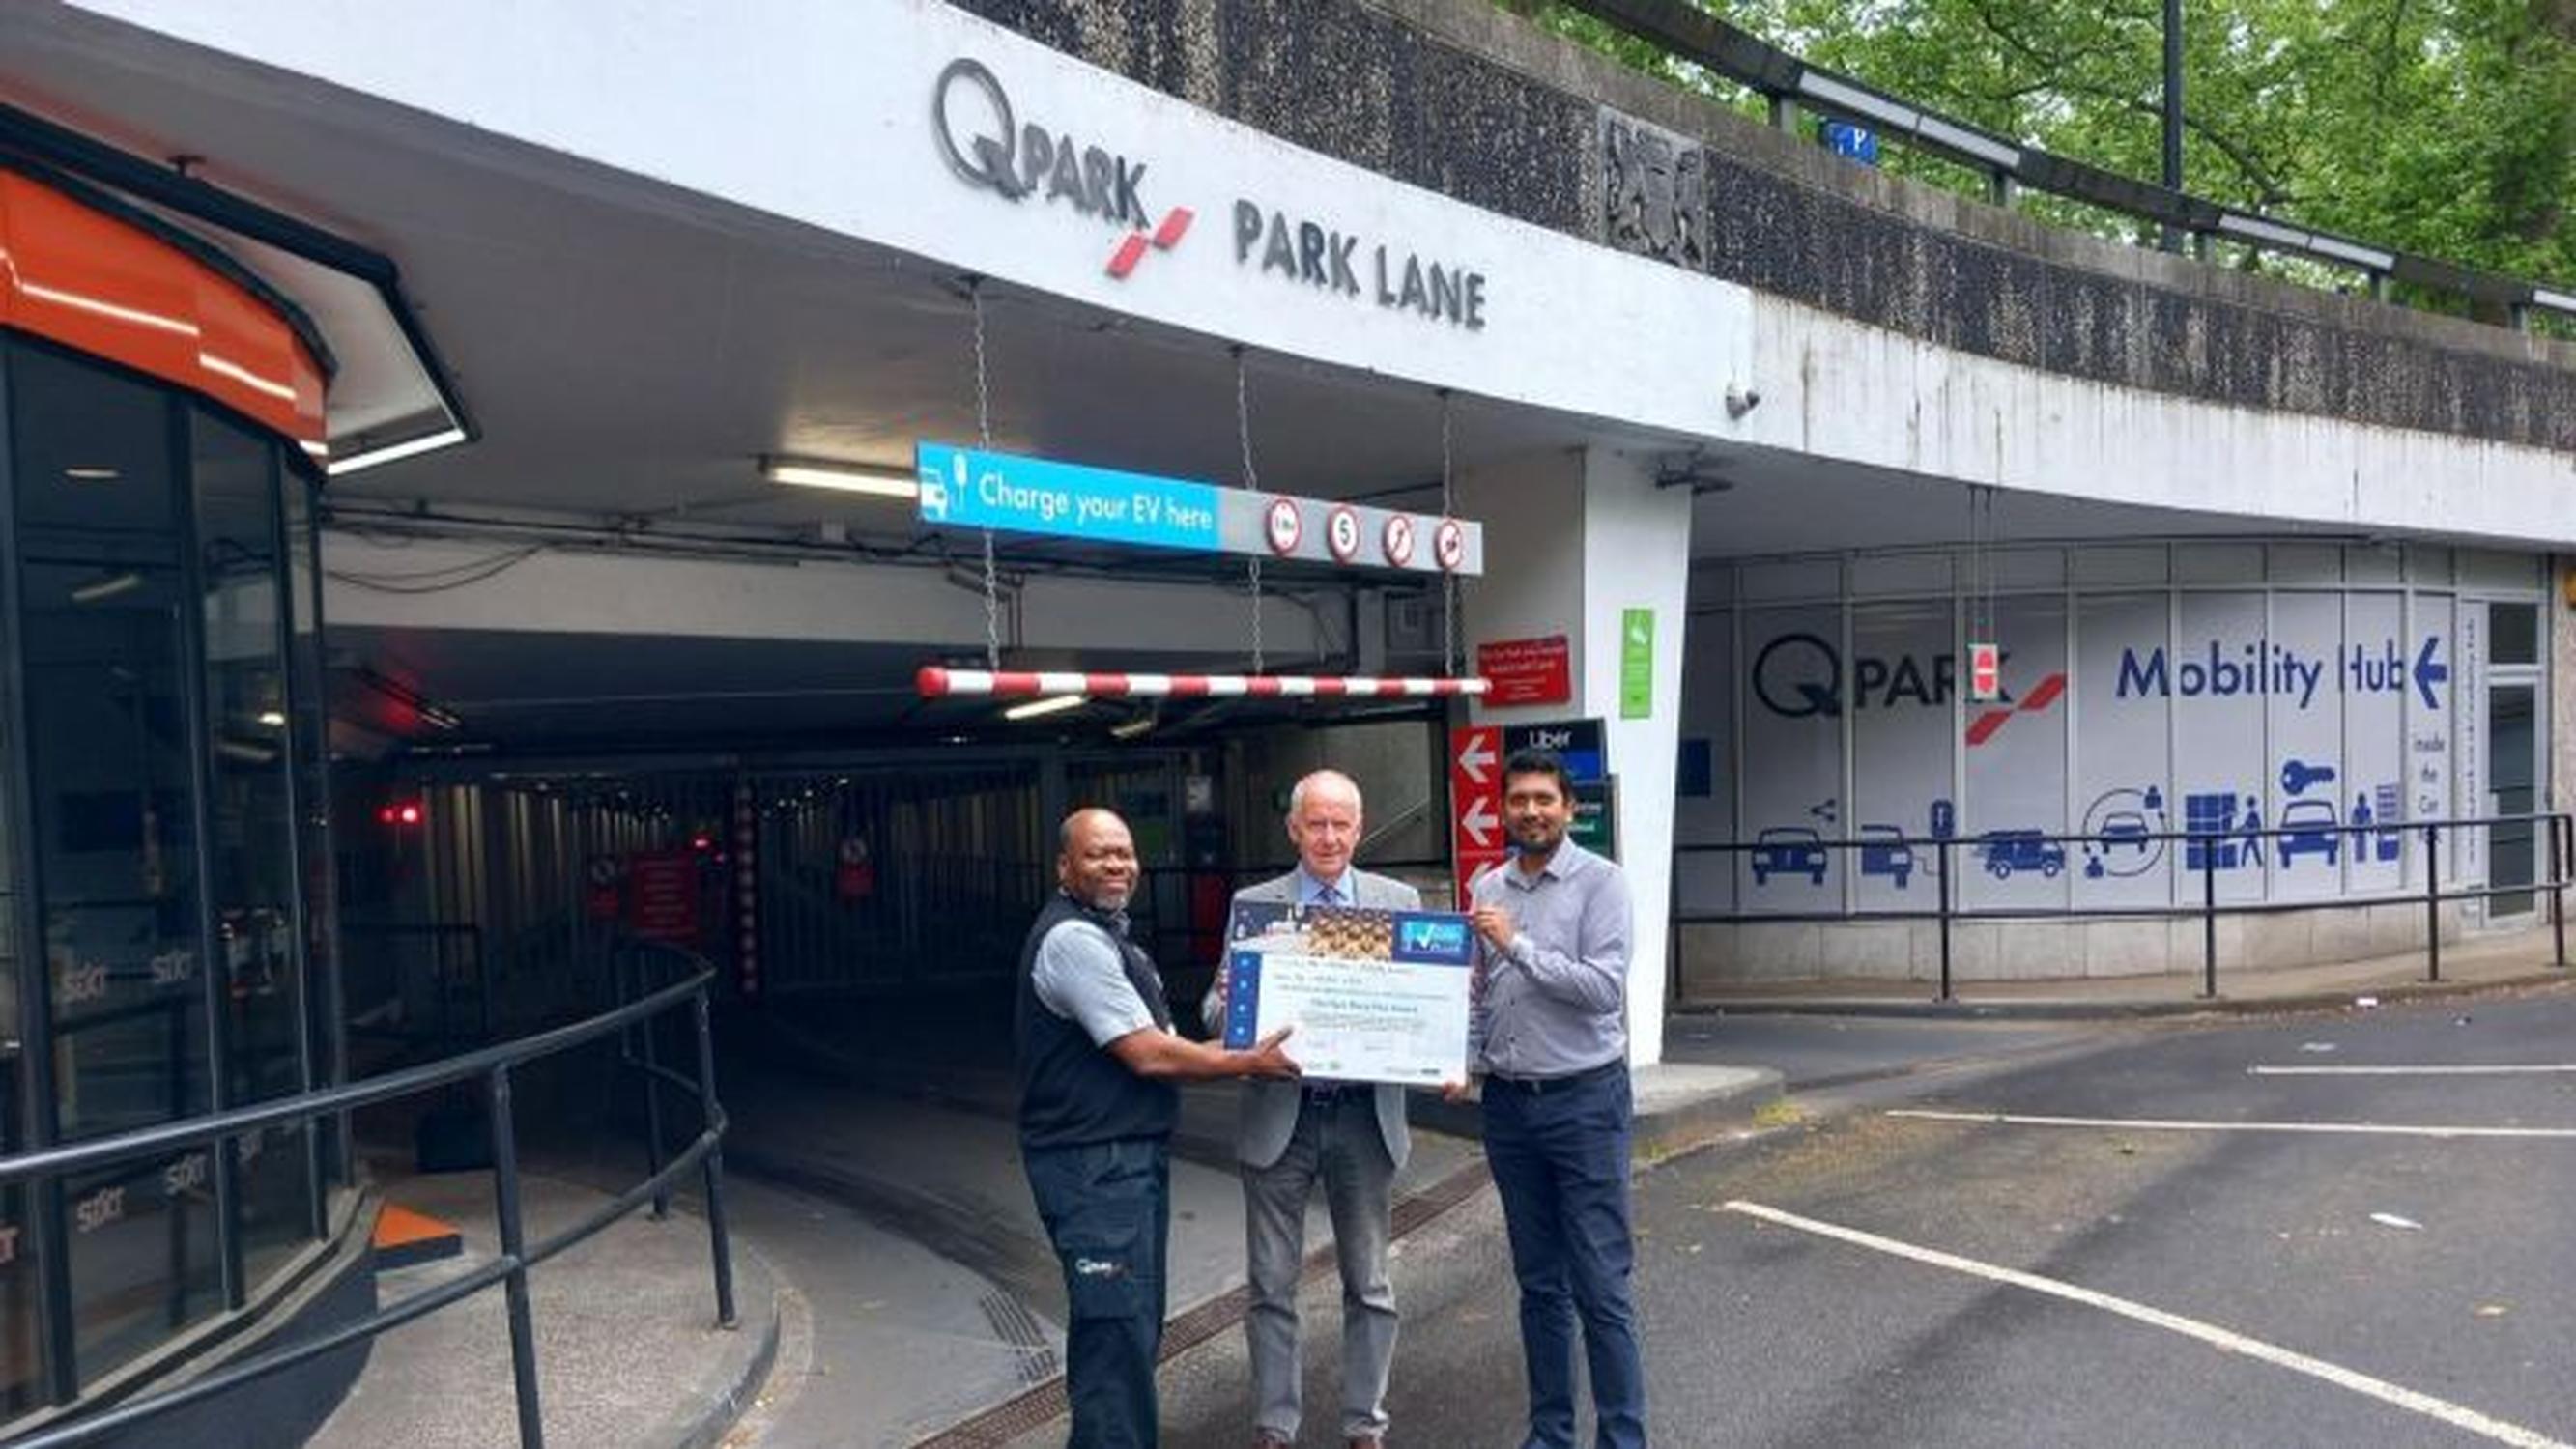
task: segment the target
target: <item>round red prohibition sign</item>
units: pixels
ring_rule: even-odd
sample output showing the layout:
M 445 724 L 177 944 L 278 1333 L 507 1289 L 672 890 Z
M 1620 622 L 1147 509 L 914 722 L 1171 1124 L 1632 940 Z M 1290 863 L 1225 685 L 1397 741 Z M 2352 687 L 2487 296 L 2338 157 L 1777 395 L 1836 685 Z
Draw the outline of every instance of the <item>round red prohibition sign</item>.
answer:
M 1463 565 L 1466 543 L 1463 525 L 1455 518 L 1443 518 L 1435 528 L 1433 540 L 1434 559 L 1443 571 L 1454 571 Z
M 1335 561 L 1346 564 L 1352 562 L 1361 547 L 1361 526 L 1355 512 L 1345 504 L 1332 508 L 1327 521 L 1327 546 Z
M 1402 514 L 1389 515 L 1383 527 L 1381 541 L 1383 555 L 1390 565 L 1400 568 L 1410 566 L 1415 548 L 1415 533 L 1412 517 Z
M 1302 516 L 1294 500 L 1280 496 L 1270 501 L 1265 513 L 1265 537 L 1273 553 L 1283 556 L 1293 553 L 1302 539 Z

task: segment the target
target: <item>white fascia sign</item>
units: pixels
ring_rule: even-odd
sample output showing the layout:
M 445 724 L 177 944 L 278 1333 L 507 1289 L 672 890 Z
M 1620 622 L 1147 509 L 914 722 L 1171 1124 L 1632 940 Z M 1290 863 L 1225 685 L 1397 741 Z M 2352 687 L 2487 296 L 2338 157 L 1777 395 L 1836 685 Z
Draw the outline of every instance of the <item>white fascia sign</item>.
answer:
M 916 204 L 873 215 L 890 242 L 990 275 L 1287 354 L 1614 420 L 1724 436 L 1723 380 L 1746 377 L 1751 347 L 1751 300 L 1743 288 L 1532 226 L 1298 148 L 946 9 L 907 36 L 908 74 L 869 93 L 924 98 L 916 155 L 891 157 Z
M 565 1 L 453 0 L 438 6 L 349 6 L 337 0 L 270 0 L 258 6 L 206 6 L 182 0 L 82 0 L 86 8 L 502 136 L 1003 282 L 1269 352 L 1587 417 L 1712 437 L 1742 436 L 1723 408 L 1729 382 L 1750 380 L 1754 300 L 1745 288 L 1520 221 L 1318 154 L 1103 70 L 936 0 L 769 0 L 749 12 L 709 5 L 621 5 L 606 45 L 597 7 Z

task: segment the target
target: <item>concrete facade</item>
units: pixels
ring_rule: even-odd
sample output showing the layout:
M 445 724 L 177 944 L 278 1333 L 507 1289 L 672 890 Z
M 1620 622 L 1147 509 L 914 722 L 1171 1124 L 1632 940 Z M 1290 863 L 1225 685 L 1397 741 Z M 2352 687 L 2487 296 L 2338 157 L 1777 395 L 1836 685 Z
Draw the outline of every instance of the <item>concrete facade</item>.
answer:
M 1213 0 L 972 0 L 966 8 L 1132 79 L 1290 141 L 1520 220 L 1673 261 L 1835 314 L 1980 356 L 2155 393 L 2552 449 L 2576 449 L 2576 346 L 2255 277 L 2084 236 L 1840 159 L 1529 26 L 1482 0 L 1400 0 L 1376 6 L 1317 0 L 1249 7 Z M 1642 189 L 1647 210 L 1705 238 L 1704 246 L 1674 246 L 1670 230 L 1625 228 L 1616 219 Z M 1610 159 L 1640 142 L 1671 155 L 1631 180 Z

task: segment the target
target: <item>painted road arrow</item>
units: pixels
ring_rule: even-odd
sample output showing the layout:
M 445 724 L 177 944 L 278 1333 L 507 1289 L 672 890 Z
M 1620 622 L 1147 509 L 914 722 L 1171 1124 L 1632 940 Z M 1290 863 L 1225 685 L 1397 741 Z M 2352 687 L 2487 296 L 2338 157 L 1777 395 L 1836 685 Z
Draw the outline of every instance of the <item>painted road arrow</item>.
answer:
M 2433 692 L 2432 685 L 2447 682 L 2450 672 L 2447 665 L 2435 661 L 2433 657 L 2439 643 L 2439 636 L 2427 636 L 2413 667 L 2413 679 L 2427 709 L 2439 709 L 2439 703 Z
M 1478 798 L 1459 816 L 1459 823 L 1479 848 L 1489 847 L 1492 833 L 1501 821 L 1490 800 Z

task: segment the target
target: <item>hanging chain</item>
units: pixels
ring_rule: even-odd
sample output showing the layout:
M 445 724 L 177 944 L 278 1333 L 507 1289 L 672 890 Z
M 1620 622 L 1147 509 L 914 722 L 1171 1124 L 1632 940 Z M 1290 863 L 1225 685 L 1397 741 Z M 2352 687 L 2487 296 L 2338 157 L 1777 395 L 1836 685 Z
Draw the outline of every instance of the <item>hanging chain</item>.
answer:
M 1980 485 L 1979 491 L 1984 567 L 1982 606 L 1985 637 L 1991 642 L 1996 639 L 1996 597 L 2000 566 L 1996 554 L 1996 535 L 1994 521 L 1994 491 L 1991 486 Z
M 968 282 L 973 315 L 974 372 L 979 450 L 990 451 L 992 444 L 991 412 L 985 312 L 981 277 L 971 277 Z M 1000 616 L 994 531 L 986 526 L 981 535 L 982 580 L 988 668 L 997 673 L 1001 670 Z
M 1232 350 L 1234 356 L 1239 443 L 1241 451 L 1243 487 L 1257 498 L 1258 480 L 1254 462 L 1248 406 L 1247 370 L 1243 348 L 1238 344 Z M 1259 676 L 1265 669 L 1262 597 L 1262 557 L 1256 550 L 1247 557 L 1247 588 L 1251 619 L 1251 641 L 1252 673 Z
M 1454 462 L 1452 432 L 1452 393 L 1446 388 L 1440 390 L 1441 456 L 1441 524 L 1445 526 L 1454 518 Z M 1458 677 L 1460 669 L 1457 644 L 1458 580 L 1454 570 L 1443 568 L 1443 672 L 1450 677 Z

